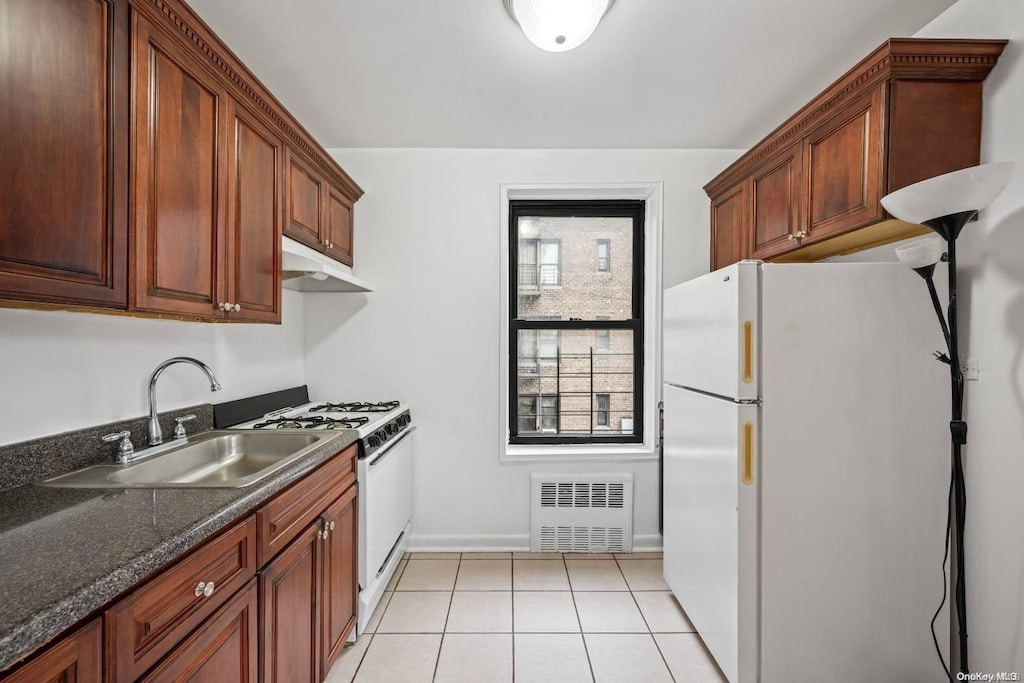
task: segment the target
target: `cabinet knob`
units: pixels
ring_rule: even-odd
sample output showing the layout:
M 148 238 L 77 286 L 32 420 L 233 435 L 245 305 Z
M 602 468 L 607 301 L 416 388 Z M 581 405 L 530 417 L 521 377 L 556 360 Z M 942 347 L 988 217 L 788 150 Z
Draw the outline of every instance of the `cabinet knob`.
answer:
M 232 310 L 235 312 L 240 312 L 241 308 L 240 304 L 236 303 L 232 307 L 231 311 Z
M 800 239 L 806 237 L 808 232 L 804 231 L 797 231 L 799 232 L 795 233 L 796 238 Z
M 334 247 L 333 242 L 328 242 L 327 246 L 329 247 L 327 248 L 332 248 Z
M 335 529 L 336 523 L 333 521 L 331 521 L 329 525 L 329 529 L 332 531 Z
M 226 303 L 220 303 L 217 308 L 221 311 L 228 311 L 230 308 L 230 304 Z
M 209 597 L 213 595 L 215 588 L 214 582 L 199 582 L 194 589 L 194 595 L 197 597 Z

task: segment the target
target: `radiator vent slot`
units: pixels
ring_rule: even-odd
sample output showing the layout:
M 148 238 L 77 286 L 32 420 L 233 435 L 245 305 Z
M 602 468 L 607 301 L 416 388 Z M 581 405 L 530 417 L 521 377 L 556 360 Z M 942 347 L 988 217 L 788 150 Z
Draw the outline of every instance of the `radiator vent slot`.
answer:
M 564 475 L 544 474 L 532 474 L 531 479 L 531 550 L 538 552 L 597 553 L 616 552 L 632 552 L 633 478 L 631 474 Z

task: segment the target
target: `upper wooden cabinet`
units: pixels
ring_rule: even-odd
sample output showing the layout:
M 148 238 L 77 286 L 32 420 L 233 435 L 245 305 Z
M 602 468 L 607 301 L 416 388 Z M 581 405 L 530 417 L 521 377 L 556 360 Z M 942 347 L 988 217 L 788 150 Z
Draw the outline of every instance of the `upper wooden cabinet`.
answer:
M 360 196 L 333 184 L 316 170 L 302 155 L 290 149 L 287 171 L 287 195 L 288 217 L 285 227 L 285 234 L 302 243 L 348 265 L 353 264 L 353 204 Z
M 1007 41 L 1001 40 L 890 39 L 705 186 L 712 201 L 712 270 L 747 257 L 781 261 L 810 261 L 852 252 L 923 233 L 924 229 L 891 218 L 879 203 L 882 196 L 914 182 L 979 163 L 983 80 L 994 67 Z M 743 245 L 736 247 L 733 232 Z
M 164 32 L 138 17 L 134 31 L 135 96 L 134 117 L 135 136 L 133 250 L 132 271 L 132 309 L 158 313 L 177 313 L 202 317 L 224 317 L 226 256 L 225 219 L 222 203 L 227 196 L 224 115 L 228 99 L 216 79 Z
M 749 199 L 748 182 L 742 181 L 722 194 L 712 199 L 711 216 L 711 257 L 712 271 L 748 257 L 748 248 L 746 243 Z
M 118 308 L 125 308 L 127 293 L 128 78 L 124 70 L 127 52 L 129 10 L 127 0 L 5 0 L 0 6 L 0 131 L 0 298 Z
M 363 192 L 182 0 L 8 0 L 0 8 L 0 87 L 9 106 L 0 107 L 0 123 L 5 129 L 0 154 L 0 306 L 33 302 L 67 307 L 112 308 L 147 316 L 253 322 L 281 321 L 281 234 L 308 231 L 300 240 L 341 261 L 352 264 L 352 208 Z M 304 171 L 305 183 L 296 176 L 296 158 Z

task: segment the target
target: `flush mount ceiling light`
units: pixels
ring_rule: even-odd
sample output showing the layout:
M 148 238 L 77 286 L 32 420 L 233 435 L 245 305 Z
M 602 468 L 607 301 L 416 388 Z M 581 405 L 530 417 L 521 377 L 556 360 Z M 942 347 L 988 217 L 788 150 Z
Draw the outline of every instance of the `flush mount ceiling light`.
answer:
M 514 21 L 519 25 L 528 39 L 538 47 L 551 52 L 564 52 L 579 46 L 593 34 L 601 20 L 616 0 L 504 0 L 505 8 Z

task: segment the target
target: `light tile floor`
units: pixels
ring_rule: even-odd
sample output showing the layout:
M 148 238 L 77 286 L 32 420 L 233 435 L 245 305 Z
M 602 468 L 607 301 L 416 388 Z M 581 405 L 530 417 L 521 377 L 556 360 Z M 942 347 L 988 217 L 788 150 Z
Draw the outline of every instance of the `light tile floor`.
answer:
M 327 678 L 327 683 L 547 683 L 657 683 L 720 683 L 724 680 L 662 578 L 660 553 L 590 555 L 518 553 L 414 553 L 404 558 L 363 635 L 340 656 Z

